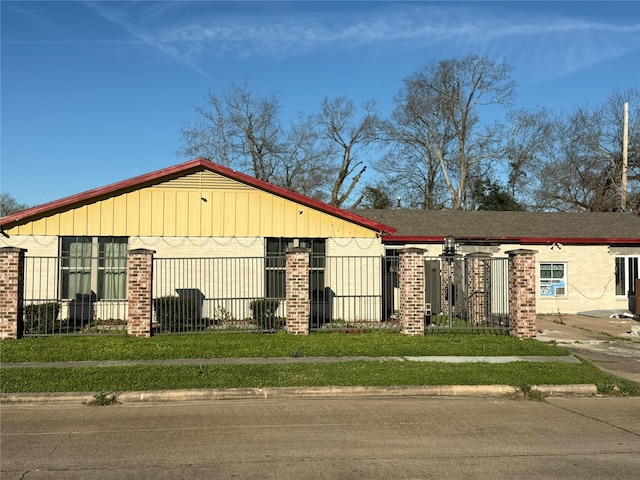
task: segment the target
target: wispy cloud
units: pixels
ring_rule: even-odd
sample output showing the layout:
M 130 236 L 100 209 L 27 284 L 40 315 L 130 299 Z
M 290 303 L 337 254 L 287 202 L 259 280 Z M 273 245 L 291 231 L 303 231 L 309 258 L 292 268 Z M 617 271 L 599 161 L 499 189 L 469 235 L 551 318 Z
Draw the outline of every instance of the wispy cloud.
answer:
M 219 58 L 245 58 L 255 56 L 269 56 L 282 59 L 332 50 L 338 53 L 360 48 L 407 50 L 429 47 L 446 47 L 441 51 L 451 51 L 451 47 L 462 50 L 508 56 L 511 61 L 525 63 L 538 68 L 541 76 L 561 76 L 633 52 L 640 52 L 640 22 L 624 24 L 602 22 L 549 14 L 524 18 L 493 11 L 481 14 L 477 11 L 465 11 L 464 5 L 458 3 L 455 8 L 440 6 L 413 4 L 401 6 L 394 4 L 368 11 L 361 9 L 343 13 L 326 9 L 318 14 L 283 14 L 271 16 L 243 14 L 226 14 L 167 24 L 153 33 L 146 32 L 148 43 L 182 60 L 189 59 L 190 65 L 196 65 L 212 56 Z
M 183 50 L 180 46 L 172 43 L 163 41 L 155 34 L 150 30 L 137 23 L 129 18 L 125 11 L 114 8 L 110 5 L 97 2 L 84 2 L 86 6 L 105 19 L 115 24 L 121 28 L 137 41 L 181 64 L 185 65 L 203 75 L 207 74 L 191 59 L 191 55 L 185 56 Z
M 90 40 L 86 43 L 113 43 L 142 45 L 175 62 L 206 76 L 206 65 L 212 59 L 244 59 L 254 57 L 267 57 L 281 60 L 331 51 L 339 54 L 360 48 L 406 51 L 436 48 L 447 56 L 457 56 L 461 53 L 481 53 L 508 58 L 510 63 L 523 65 L 541 78 L 563 76 L 633 52 L 640 52 L 640 22 L 616 23 L 549 13 L 539 14 L 532 10 L 526 14 L 513 11 L 506 13 L 495 7 L 490 11 L 462 3 L 445 4 L 393 3 L 353 4 L 348 8 L 339 3 L 320 5 L 313 13 L 303 8 L 291 9 L 291 3 L 273 4 L 273 8 L 261 9 L 259 13 L 242 2 L 231 4 L 195 2 L 85 2 L 86 7 L 124 32 L 127 38 L 111 40 Z M 77 42 L 81 40 L 64 38 L 59 30 L 55 42 Z

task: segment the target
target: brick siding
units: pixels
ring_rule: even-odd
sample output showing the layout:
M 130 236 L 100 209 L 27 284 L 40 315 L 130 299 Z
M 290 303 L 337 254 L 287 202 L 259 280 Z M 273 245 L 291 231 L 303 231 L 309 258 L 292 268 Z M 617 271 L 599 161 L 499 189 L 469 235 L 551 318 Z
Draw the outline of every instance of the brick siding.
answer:
M 521 338 L 528 338 L 535 337 L 537 329 L 536 316 L 536 251 L 522 249 L 505 252 L 509 255 L 509 303 L 511 334 Z
M 309 290 L 309 266 L 311 249 L 298 247 L 288 248 L 286 254 L 286 328 L 288 333 L 305 335 L 309 333 L 309 319 L 310 313 Z
M 424 335 L 425 329 L 425 293 L 424 250 L 416 248 L 403 249 L 399 253 L 399 277 L 400 299 L 399 312 L 402 328 L 402 332 L 407 335 Z
M 22 323 L 23 299 L 24 277 L 24 260 L 26 250 L 12 247 L 0 248 L 0 339 L 12 338 L 16 339 L 21 337 L 23 328 Z
M 151 333 L 152 309 L 153 256 L 155 252 L 151 250 L 141 249 L 130 250 L 128 256 L 128 281 L 127 285 L 128 303 L 128 311 L 127 326 L 128 334 L 140 337 L 149 337 Z

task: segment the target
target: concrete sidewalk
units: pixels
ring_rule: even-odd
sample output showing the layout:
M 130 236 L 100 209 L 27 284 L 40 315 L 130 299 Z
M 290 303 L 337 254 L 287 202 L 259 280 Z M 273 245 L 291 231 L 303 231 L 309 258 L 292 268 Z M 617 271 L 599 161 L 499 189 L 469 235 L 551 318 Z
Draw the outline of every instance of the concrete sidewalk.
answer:
M 567 343 L 621 340 L 626 340 L 640 343 L 640 336 L 632 334 L 633 326 L 640 327 L 640 321 L 628 318 L 593 317 L 581 315 L 542 315 L 537 318 L 538 333 L 537 339 L 543 341 L 554 341 L 558 343 Z
M 361 356 L 363 357 L 269 357 L 235 358 L 183 359 L 149 360 L 95 361 L 43 362 L 0 363 L 0 369 L 49 368 L 109 367 L 144 365 L 173 366 L 180 365 L 230 365 L 253 364 L 284 364 L 307 363 L 334 363 L 360 361 L 375 362 L 401 362 L 405 361 L 422 362 L 457 363 L 477 363 L 481 362 L 490 363 L 533 362 L 580 363 L 574 356 L 427 356 L 371 357 Z
M 528 393 L 510 385 L 454 385 L 432 386 L 399 386 L 349 386 L 254 388 L 204 389 L 117 392 L 117 402 L 124 403 L 191 401 L 239 399 L 361 397 L 409 396 L 523 396 Z M 0 363 L 1 369 L 93 367 L 106 367 L 140 365 L 225 365 L 260 364 L 329 363 L 359 361 L 384 362 L 438 362 L 447 363 L 484 362 L 488 363 L 537 362 L 580 363 L 579 359 L 567 354 L 567 356 L 417 356 L 395 357 L 294 357 L 248 358 L 183 359 L 161 360 L 50 362 Z M 46 393 L 0 393 L 0 404 L 42 404 L 57 403 L 76 404 L 83 403 L 90 404 L 96 400 L 96 392 Z M 594 384 L 584 385 L 546 385 L 532 386 L 531 391 L 545 395 L 595 395 L 598 389 Z
M 560 347 L 568 349 L 573 355 L 590 361 L 604 372 L 614 376 L 640 384 L 640 337 L 634 334 L 634 328 L 640 325 L 639 321 L 629 318 L 594 317 L 582 315 L 553 315 L 538 317 L 538 341 L 553 342 Z

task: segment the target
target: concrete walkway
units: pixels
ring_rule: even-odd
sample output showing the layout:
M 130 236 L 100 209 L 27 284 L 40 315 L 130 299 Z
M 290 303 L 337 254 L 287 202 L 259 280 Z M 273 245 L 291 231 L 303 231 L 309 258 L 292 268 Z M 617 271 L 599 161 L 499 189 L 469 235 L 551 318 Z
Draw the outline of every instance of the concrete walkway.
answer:
M 95 361 L 43 362 L 0 363 L 0 369 L 49 368 L 110 367 L 145 365 L 173 366 L 178 365 L 229 365 L 252 364 L 284 364 L 307 363 L 334 363 L 360 361 L 380 362 L 384 361 L 395 362 L 411 361 L 416 362 L 465 363 L 477 363 L 481 362 L 490 363 L 533 362 L 580 363 L 578 359 L 572 356 L 415 356 L 393 357 L 269 357 L 235 358 L 185 359 L 150 360 Z
M 394 396 L 521 396 L 526 393 L 511 385 L 454 385 L 432 386 L 400 386 L 345 386 L 256 388 L 200 389 L 118 392 L 117 399 L 119 403 L 162 402 L 270 398 L 373 397 Z M 95 367 L 106 367 L 140 365 L 228 365 L 251 364 L 331 363 L 356 361 L 387 362 L 434 362 L 453 363 L 476 362 L 497 363 L 520 362 L 543 362 L 580 363 L 579 359 L 569 356 L 417 356 L 395 357 L 294 357 L 248 358 L 183 359 L 161 360 L 48 362 L 0 363 L 0 369 Z M 69 404 L 90 403 L 96 399 L 95 392 L 46 393 L 0 393 L 0 404 L 34 404 L 65 403 Z M 533 386 L 531 391 L 546 395 L 595 395 L 597 391 L 596 385 L 547 385 Z
M 640 321 L 628 318 L 593 317 L 581 315 L 566 315 L 542 316 L 538 318 L 538 341 L 553 342 L 560 347 L 568 349 L 573 355 L 590 361 L 604 372 L 629 381 L 640 383 L 640 336 L 634 333 L 640 325 Z

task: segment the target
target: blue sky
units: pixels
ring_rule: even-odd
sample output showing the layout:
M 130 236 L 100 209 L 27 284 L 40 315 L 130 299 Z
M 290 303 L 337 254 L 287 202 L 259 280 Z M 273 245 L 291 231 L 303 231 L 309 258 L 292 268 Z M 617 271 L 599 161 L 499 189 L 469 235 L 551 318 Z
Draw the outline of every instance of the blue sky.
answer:
M 176 153 L 181 143 L 181 127 L 196 119 L 194 107 L 202 104 L 208 92 L 220 93 L 234 83 L 248 81 L 255 94 L 279 93 L 285 120 L 301 112 L 316 113 L 323 98 L 344 95 L 357 103 L 375 98 L 380 116 L 388 116 L 403 79 L 428 62 L 477 54 L 510 63 L 518 86 L 517 107 L 532 109 L 539 106 L 565 112 L 578 105 L 596 105 L 617 89 L 640 85 L 640 2 L 206 2 L 103 2 L 1 1 L 1 140 L 0 190 L 32 206 L 185 161 Z

